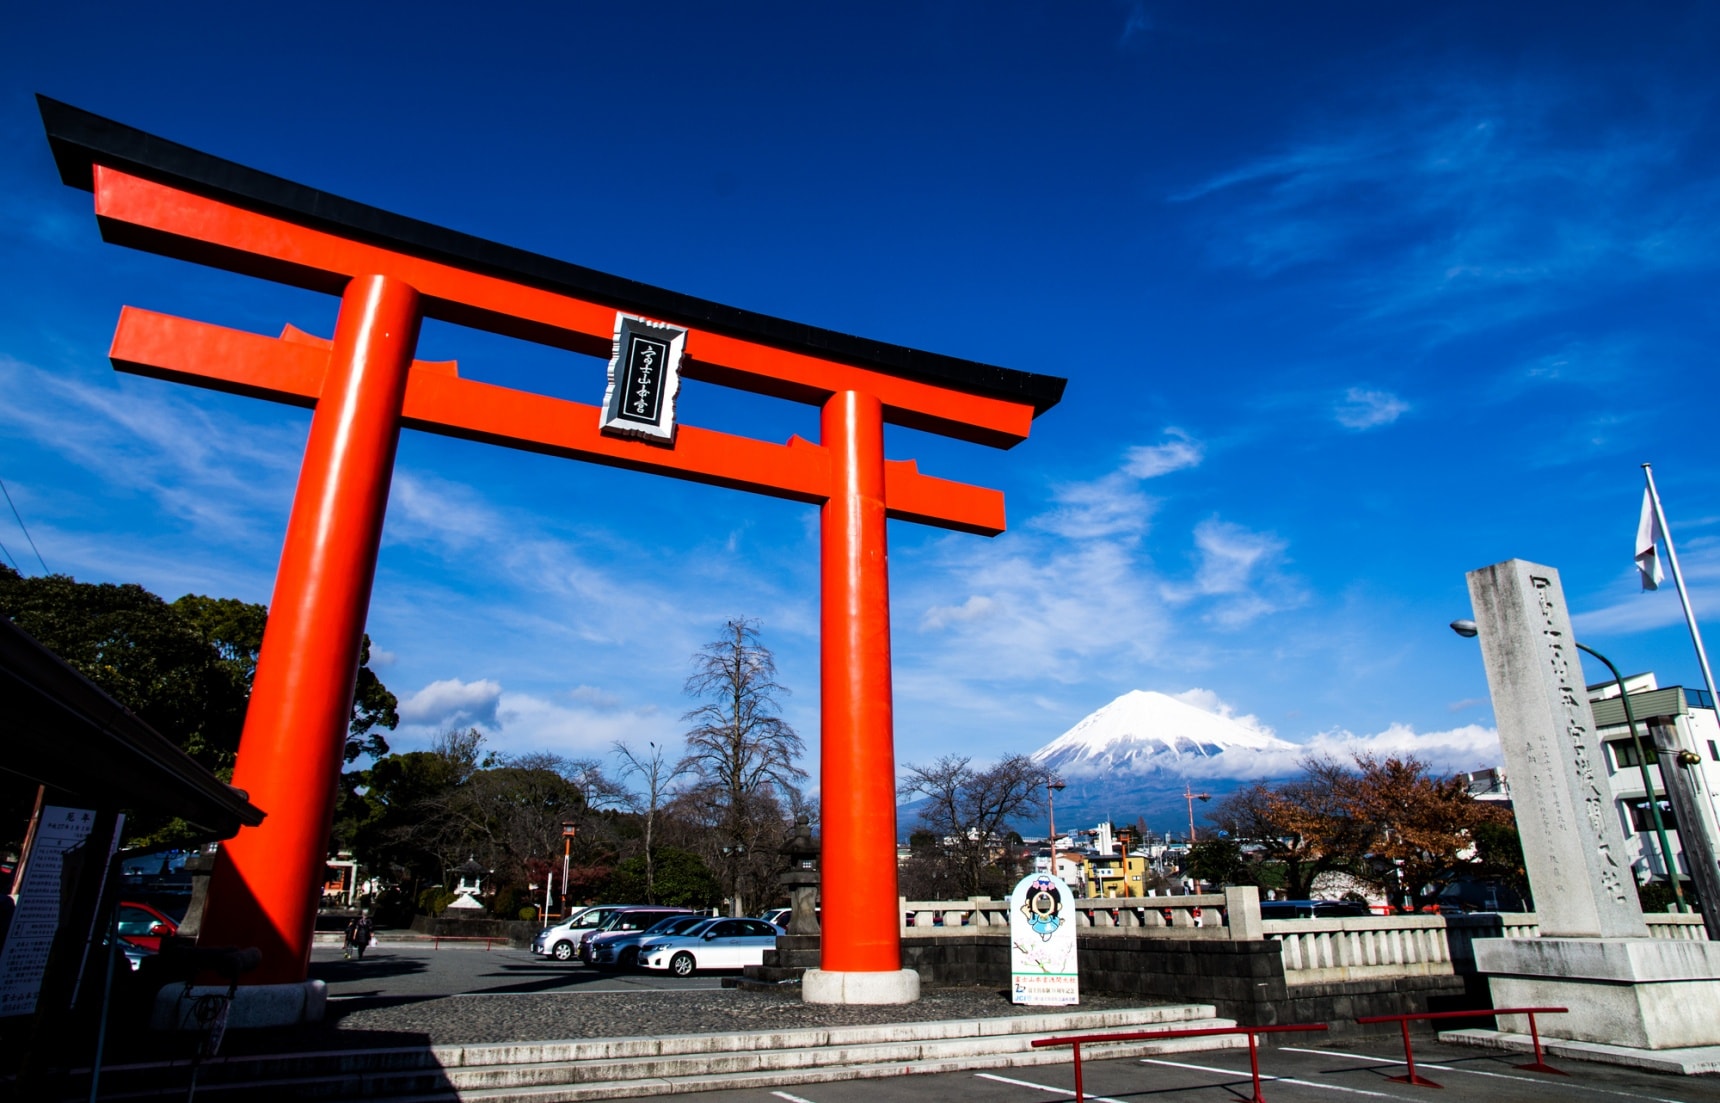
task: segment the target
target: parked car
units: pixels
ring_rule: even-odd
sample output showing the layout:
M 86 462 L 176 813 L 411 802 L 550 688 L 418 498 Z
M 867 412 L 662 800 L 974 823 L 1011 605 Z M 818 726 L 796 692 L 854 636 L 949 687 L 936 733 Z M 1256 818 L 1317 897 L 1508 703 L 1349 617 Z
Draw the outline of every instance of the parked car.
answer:
M 1518 891 L 1508 884 L 1495 879 L 1459 879 L 1448 884 L 1439 892 L 1437 910 L 1446 915 L 1480 912 L 1494 912 L 1517 913 L 1528 911 L 1530 907 Z
M 644 930 L 623 931 L 618 930 L 594 934 L 586 945 L 588 963 L 597 968 L 609 969 L 613 968 L 628 969 L 638 967 L 639 946 L 654 937 L 678 934 L 707 921 L 709 917 L 700 913 L 687 912 L 666 916 Z
M 532 949 L 534 953 L 564 961 L 572 960 L 576 955 L 582 936 L 595 928 L 617 910 L 632 905 L 592 905 L 576 911 L 567 918 L 539 932 L 534 938 Z
M 1365 902 L 1342 900 L 1274 900 L 1260 902 L 1261 919 L 1296 919 L 1369 917 L 1373 914 Z
M 748 965 L 762 965 L 765 951 L 774 948 L 776 939 L 787 931 L 760 919 L 742 918 L 717 918 L 708 920 L 678 935 L 650 939 L 639 948 L 639 962 L 642 967 L 657 970 L 665 970 L 676 976 L 686 977 L 701 969 L 738 969 Z
M 159 951 L 161 938 L 173 936 L 177 932 L 178 922 L 166 913 L 150 904 L 136 901 L 121 901 L 116 919 L 117 933 L 125 943 L 150 951 Z
M 129 971 L 134 972 L 139 970 L 144 960 L 158 954 L 158 949 L 140 946 L 122 937 L 117 940 L 117 948 L 121 957 Z M 99 943 L 100 967 L 104 969 L 110 945 L 110 936 L 104 932 Z
M 585 964 L 592 964 L 592 941 L 598 937 L 614 933 L 628 934 L 641 932 L 665 918 L 688 913 L 688 909 L 659 906 L 634 906 L 617 909 L 596 927 L 582 933 L 576 954 Z
M 789 926 L 792 915 L 792 907 L 778 907 L 765 910 L 754 916 L 786 930 Z M 822 922 L 822 909 L 820 904 L 814 908 L 814 918 Z M 934 925 L 942 925 L 942 914 L 938 913 L 935 919 Z M 907 913 L 907 925 L 912 926 L 913 913 Z

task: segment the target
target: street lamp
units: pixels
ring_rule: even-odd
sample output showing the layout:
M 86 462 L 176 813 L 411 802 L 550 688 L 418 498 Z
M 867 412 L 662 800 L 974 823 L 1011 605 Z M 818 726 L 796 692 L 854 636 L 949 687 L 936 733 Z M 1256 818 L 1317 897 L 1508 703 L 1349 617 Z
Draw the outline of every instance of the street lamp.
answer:
M 741 915 L 741 902 L 739 897 L 737 864 L 747 851 L 745 844 L 738 841 L 721 848 L 721 852 L 725 858 L 730 874 L 731 889 L 730 896 L 730 916 L 737 917 Z
M 1185 798 L 1188 808 L 1189 834 L 1189 841 L 1191 848 L 1196 840 L 1196 835 L 1193 808 L 1193 803 L 1196 798 L 1204 803 L 1210 801 L 1211 793 L 1194 793 L 1185 778 Z
M 1054 775 L 1048 775 L 1046 781 L 1049 815 L 1049 822 L 1050 872 L 1053 878 L 1058 877 L 1055 820 L 1054 801 L 1055 793 L 1066 789 L 1066 783 Z
M 1659 810 L 1659 800 L 1655 793 L 1648 767 L 1646 752 L 1640 737 L 1635 716 L 1622 675 L 1610 659 L 1585 644 L 1572 640 L 1575 646 L 1603 663 L 1612 674 L 1626 718 L 1646 796 L 1646 801 L 1665 867 L 1668 872 L 1678 909 L 1681 913 L 1689 910 L 1684 898 L 1679 873 L 1673 857 Z M 1461 619 L 1451 622 L 1450 626 L 1455 633 L 1466 638 L 1475 638 L 1480 631 L 1473 620 Z M 1671 792 L 1664 774 L 1664 764 L 1657 755 L 1657 763 L 1662 773 L 1662 788 Z
M 576 823 L 572 821 L 562 821 L 562 834 L 564 841 L 564 858 L 562 874 L 562 914 L 566 915 L 569 910 L 567 902 L 570 867 L 571 843 L 576 835 Z M 547 906 L 546 908 L 546 927 L 547 925 Z

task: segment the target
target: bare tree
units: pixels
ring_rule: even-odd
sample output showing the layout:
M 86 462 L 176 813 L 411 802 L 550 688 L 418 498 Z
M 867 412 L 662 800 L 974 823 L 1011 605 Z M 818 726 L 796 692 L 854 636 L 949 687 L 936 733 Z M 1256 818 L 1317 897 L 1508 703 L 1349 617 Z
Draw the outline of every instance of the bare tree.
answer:
M 928 766 L 905 765 L 906 774 L 899 786 L 900 796 L 926 799 L 919 811 L 919 823 L 937 838 L 957 880 L 969 894 L 980 894 L 996 854 L 1007 853 L 1008 822 L 1036 812 L 1044 805 L 1046 770 L 1026 755 L 1010 755 L 985 770 L 973 770 L 969 756 L 946 755 Z M 992 880 L 1007 879 L 1010 871 L 999 867 Z
M 647 903 L 655 903 L 654 830 L 659 813 L 672 785 L 690 769 L 686 759 L 670 765 L 664 748 L 652 741 L 647 742 L 648 751 L 639 752 L 621 740 L 612 744 L 622 763 L 618 776 L 622 782 L 637 777 L 645 790 L 643 794 L 630 794 L 636 811 L 641 811 L 644 819 L 644 859 Z
M 760 640 L 757 622 L 733 618 L 726 623 L 721 636 L 701 649 L 684 688 L 688 695 L 708 702 L 684 715 L 694 726 L 686 733 L 687 753 L 681 765 L 698 780 L 688 796 L 703 809 L 703 818 L 719 835 L 706 850 L 721 850 L 721 866 L 727 872 L 733 912 L 742 912 L 741 869 L 751 870 L 761 858 L 760 849 L 768 837 L 782 835 L 782 800 L 796 804 L 796 782 L 808 775 L 795 764 L 805 749 L 799 734 L 778 714 L 777 696 L 788 692 L 776 679 L 774 656 Z M 709 862 L 719 855 L 706 853 Z

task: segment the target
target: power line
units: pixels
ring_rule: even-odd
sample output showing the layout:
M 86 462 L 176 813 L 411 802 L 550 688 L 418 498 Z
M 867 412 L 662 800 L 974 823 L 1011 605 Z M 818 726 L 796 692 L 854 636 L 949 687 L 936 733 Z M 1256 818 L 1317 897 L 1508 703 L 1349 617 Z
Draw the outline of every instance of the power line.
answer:
M 50 573 L 25 524 L 3 481 L 0 479 L 0 493 L 3 493 L 19 525 L 37 558 L 45 575 Z

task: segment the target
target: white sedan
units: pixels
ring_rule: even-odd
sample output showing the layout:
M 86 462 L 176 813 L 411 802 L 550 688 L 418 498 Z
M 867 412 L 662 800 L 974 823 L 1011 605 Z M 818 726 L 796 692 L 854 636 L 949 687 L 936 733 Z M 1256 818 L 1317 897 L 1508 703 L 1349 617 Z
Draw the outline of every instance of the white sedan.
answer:
M 652 939 L 640 946 L 638 962 L 644 968 L 667 971 L 676 976 L 688 976 L 700 969 L 739 969 L 745 966 L 763 964 L 764 951 L 774 948 L 776 938 L 786 932 L 781 928 L 759 919 L 741 918 L 715 918 L 678 935 Z

